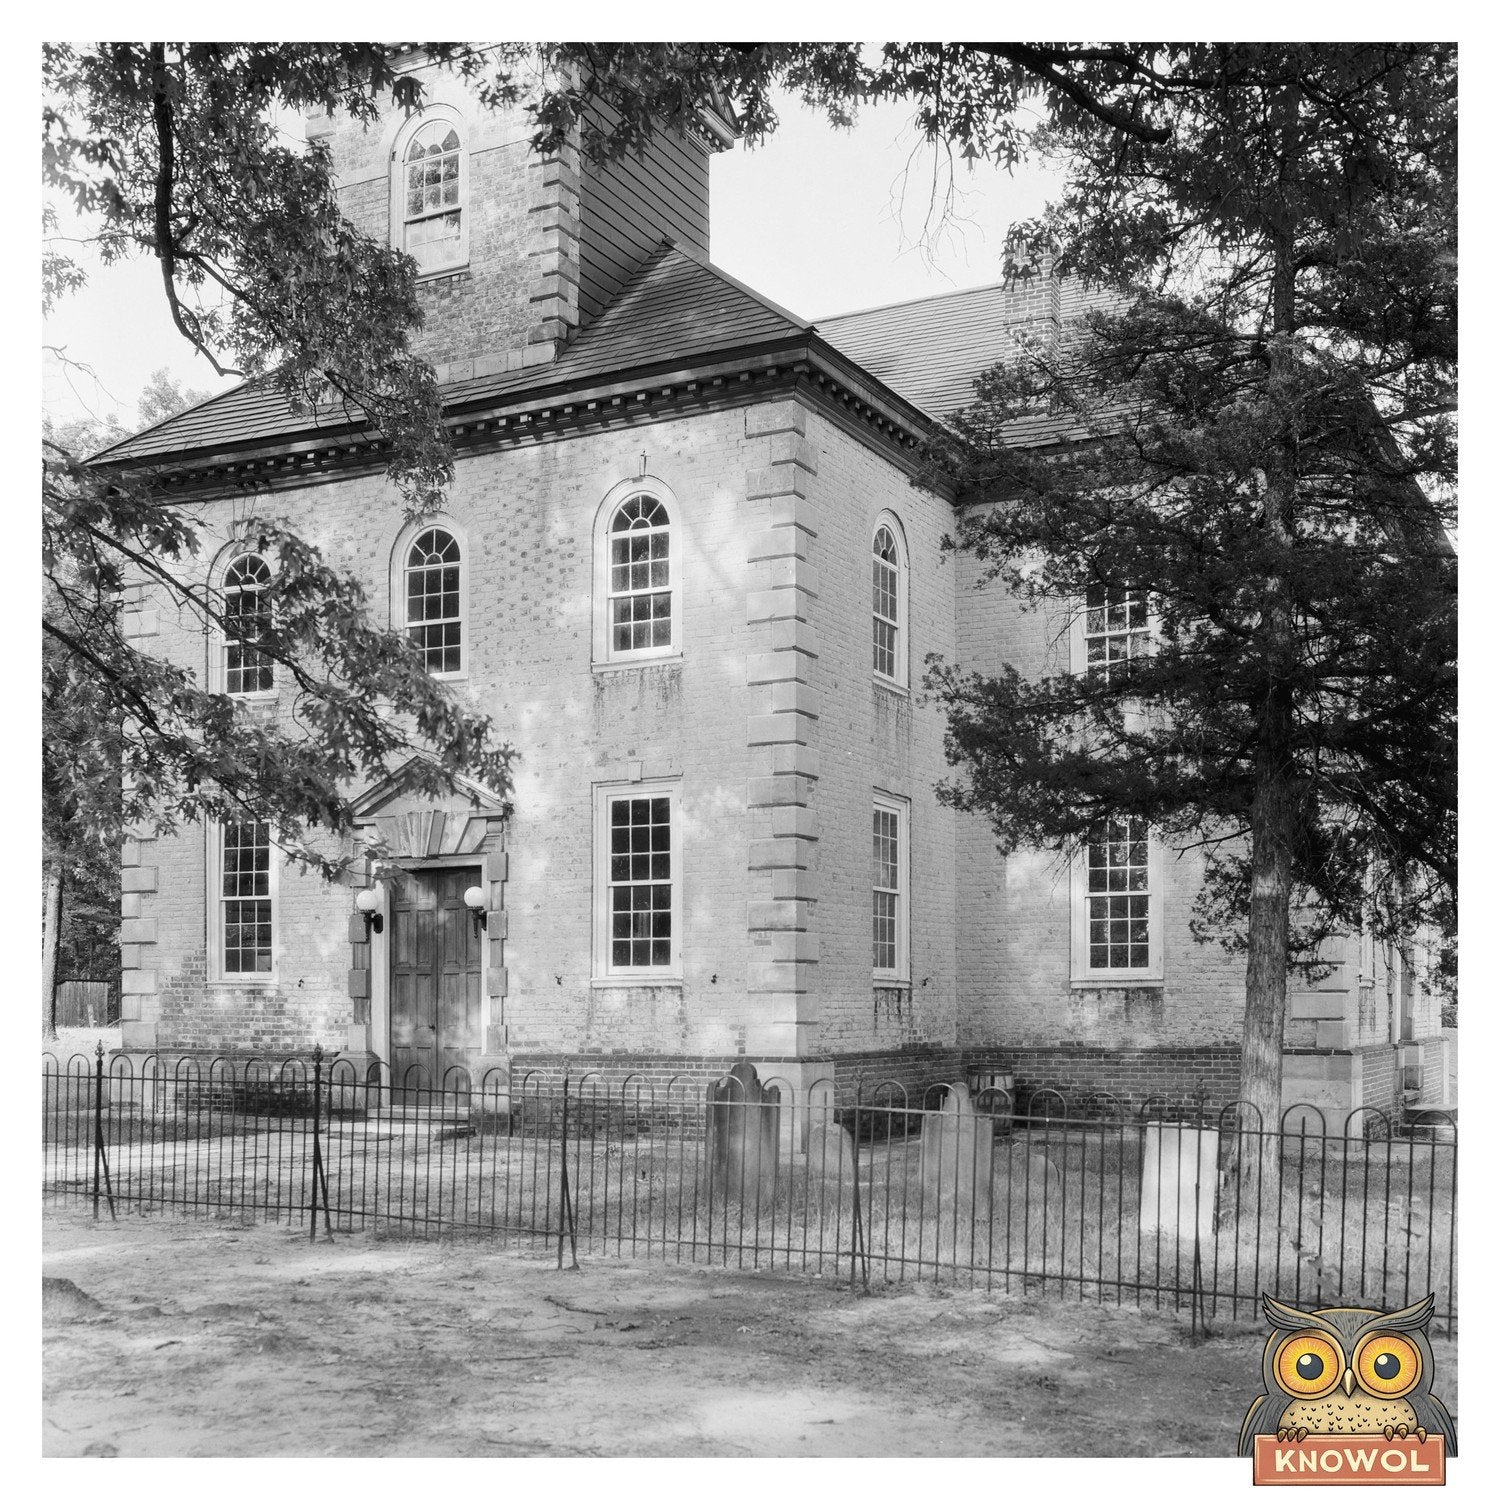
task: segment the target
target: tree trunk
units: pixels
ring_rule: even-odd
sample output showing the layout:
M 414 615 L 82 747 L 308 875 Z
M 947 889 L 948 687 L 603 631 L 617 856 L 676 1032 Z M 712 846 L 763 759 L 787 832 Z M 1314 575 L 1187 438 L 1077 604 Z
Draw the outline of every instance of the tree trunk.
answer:
M 62 888 L 62 871 L 60 865 L 47 861 L 44 865 L 44 893 L 42 943 L 42 971 L 43 1035 L 45 1039 L 56 1040 L 56 973 Z
M 1291 890 L 1291 846 L 1297 809 L 1293 748 L 1294 710 L 1291 678 L 1297 651 L 1295 625 L 1285 582 L 1273 566 L 1267 581 L 1259 631 L 1265 671 L 1264 694 L 1258 710 L 1255 782 L 1251 812 L 1251 883 L 1240 1096 L 1246 1106 L 1244 1126 L 1261 1134 L 1243 1142 L 1238 1159 L 1241 1203 L 1256 1202 L 1256 1184 L 1263 1213 L 1278 1201 L 1280 1178 L 1280 1131 Z M 1297 487 L 1296 374 L 1295 235 L 1290 213 L 1273 229 L 1272 331 L 1268 351 L 1268 397 L 1283 423 L 1279 442 L 1267 456 L 1263 525 L 1269 547 L 1289 552 L 1293 544 Z M 1278 100 L 1284 162 L 1295 160 L 1298 103 L 1295 89 L 1287 88 Z

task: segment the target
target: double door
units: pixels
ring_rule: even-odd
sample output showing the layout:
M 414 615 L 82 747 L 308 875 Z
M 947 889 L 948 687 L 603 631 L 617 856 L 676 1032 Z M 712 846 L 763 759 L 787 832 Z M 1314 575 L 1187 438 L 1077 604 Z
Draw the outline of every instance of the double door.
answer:
M 392 891 L 390 910 L 390 1008 L 392 1077 L 397 1087 L 440 1088 L 450 1068 L 463 1067 L 473 1079 L 482 1048 L 482 933 L 476 933 L 473 918 L 463 902 L 463 890 L 480 881 L 480 870 L 466 868 L 403 872 Z

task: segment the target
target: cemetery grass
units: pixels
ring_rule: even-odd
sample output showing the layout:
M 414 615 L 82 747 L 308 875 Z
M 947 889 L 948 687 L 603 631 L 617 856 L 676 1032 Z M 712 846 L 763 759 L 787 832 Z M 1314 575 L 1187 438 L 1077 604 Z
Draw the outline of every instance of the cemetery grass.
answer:
M 555 1259 L 468 1241 L 417 1242 L 358 1232 L 313 1242 L 285 1225 L 133 1214 L 94 1222 L 82 1207 L 44 1211 L 44 1276 L 57 1278 L 44 1300 L 44 1452 L 59 1456 L 397 1456 L 1232 1456 L 1242 1413 L 1259 1386 L 1262 1334 L 1244 1324 L 1195 1342 L 1184 1314 L 908 1283 L 856 1296 L 844 1281 L 586 1256 L 581 1271 L 557 1271 Z M 1451 1380 L 1452 1350 L 1439 1340 L 1440 1364 Z

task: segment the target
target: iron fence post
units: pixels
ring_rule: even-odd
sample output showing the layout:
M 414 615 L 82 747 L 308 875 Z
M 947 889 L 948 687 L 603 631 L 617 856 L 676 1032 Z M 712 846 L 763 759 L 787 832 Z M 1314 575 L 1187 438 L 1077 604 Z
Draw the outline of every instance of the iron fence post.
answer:
M 117 1218 L 112 1192 L 102 1121 L 104 1078 L 104 1048 L 101 1040 L 96 1043 L 96 1056 L 94 1102 L 94 1164 L 92 1194 L 93 1218 L 98 1220 L 102 1168 L 105 1191 L 112 1219 Z
M 563 1270 L 563 1241 L 566 1233 L 571 1246 L 572 1269 L 580 1269 L 577 1259 L 576 1246 L 576 1224 L 572 1208 L 567 1156 L 568 1132 L 569 1076 L 565 1071 L 563 1081 L 561 1151 L 559 1237 L 558 1247 L 557 1270 Z
M 321 1143 L 320 1124 L 322 1093 L 322 1067 L 324 1055 L 321 1045 L 316 1043 L 313 1051 L 314 1077 L 312 1174 L 309 1238 L 315 1242 L 319 1188 L 321 1184 L 325 1227 L 328 1238 L 333 1239 L 327 1180 L 323 1165 Z

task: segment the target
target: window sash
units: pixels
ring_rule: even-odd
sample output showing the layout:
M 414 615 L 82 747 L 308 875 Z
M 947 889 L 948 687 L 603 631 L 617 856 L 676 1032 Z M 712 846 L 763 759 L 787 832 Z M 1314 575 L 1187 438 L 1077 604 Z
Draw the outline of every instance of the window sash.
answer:
M 223 592 L 224 690 L 233 697 L 269 692 L 274 689 L 274 662 L 260 647 L 273 622 L 272 609 L 264 593 L 270 581 L 269 569 L 258 557 L 248 556 L 236 560 L 228 570 Z
M 673 643 L 671 525 L 612 529 L 609 535 L 609 574 L 606 592 L 610 656 L 617 657 L 670 649 Z
M 1143 818 L 1111 819 L 1086 845 L 1086 950 L 1088 971 L 1095 973 L 1134 973 L 1153 969 L 1152 904 L 1155 893 L 1152 888 L 1149 831 Z
M 1087 590 L 1082 631 L 1085 670 L 1109 683 L 1112 673 L 1124 673 L 1130 661 L 1147 654 L 1151 637 L 1147 597 L 1145 589 L 1122 589 L 1093 585 Z
M 872 967 L 878 975 L 895 976 L 901 972 L 903 961 L 903 878 L 904 874 L 903 811 L 891 805 L 878 802 L 873 807 L 872 939 Z
M 463 624 L 462 553 L 456 541 L 448 532 L 424 532 L 408 549 L 405 576 L 407 638 L 421 651 L 427 672 L 434 675 L 457 673 L 463 670 Z M 412 562 L 418 554 L 425 560 Z
M 274 905 L 272 851 L 268 822 L 242 819 L 221 825 L 218 855 L 218 933 L 220 945 L 220 968 L 224 978 L 271 974 L 274 962 Z
M 605 915 L 606 969 L 608 973 L 661 972 L 673 969 L 675 940 L 674 883 L 674 799 L 660 792 L 608 796 L 605 800 Z

